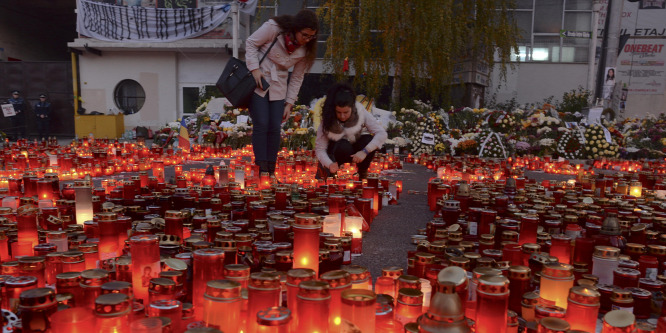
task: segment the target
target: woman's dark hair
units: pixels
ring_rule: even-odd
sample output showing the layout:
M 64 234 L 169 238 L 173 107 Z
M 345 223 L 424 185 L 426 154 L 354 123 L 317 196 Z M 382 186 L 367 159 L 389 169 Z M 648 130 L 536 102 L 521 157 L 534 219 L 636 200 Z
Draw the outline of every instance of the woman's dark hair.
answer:
M 295 16 L 289 15 L 285 15 L 277 16 L 272 18 L 284 32 L 290 32 L 293 34 L 307 28 L 311 29 L 318 32 L 318 19 L 314 11 L 305 9 L 298 12 Z M 313 64 L 316 57 L 317 40 L 316 35 L 313 39 L 309 40 L 305 46 L 306 50 L 305 62 L 307 66 L 306 65 L 308 71 Z
M 352 112 L 356 112 L 354 108 L 356 101 L 356 94 L 353 88 L 347 83 L 336 83 L 326 92 L 326 98 L 322 107 L 322 127 L 325 132 L 329 132 L 328 131 L 337 119 L 335 107 L 352 107 Z
M 615 70 L 612 68 L 611 68 L 607 71 L 606 80 L 607 81 L 608 81 L 615 78 Z M 612 71 L 612 76 L 611 74 Z

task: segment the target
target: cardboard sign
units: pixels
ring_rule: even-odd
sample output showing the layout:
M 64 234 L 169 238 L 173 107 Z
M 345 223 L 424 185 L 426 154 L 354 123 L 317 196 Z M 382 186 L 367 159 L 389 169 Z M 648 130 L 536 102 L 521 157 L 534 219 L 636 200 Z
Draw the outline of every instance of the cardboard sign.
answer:
M 421 142 L 425 144 L 434 145 L 435 143 L 435 138 L 433 134 L 429 133 L 423 133 Z
M 236 120 L 237 120 L 236 124 L 247 124 L 249 117 L 246 115 L 238 115 Z
M 13 104 L 2 104 L 1 106 L 4 117 L 8 117 L 15 116 L 16 114 Z

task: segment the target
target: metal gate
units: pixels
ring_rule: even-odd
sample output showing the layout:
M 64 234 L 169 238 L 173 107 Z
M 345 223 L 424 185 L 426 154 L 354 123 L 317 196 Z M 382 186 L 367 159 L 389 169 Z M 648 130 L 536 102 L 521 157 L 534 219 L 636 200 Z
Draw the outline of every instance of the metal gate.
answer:
M 34 109 L 34 105 L 38 102 L 40 93 L 46 94 L 52 105 L 52 112 L 50 128 L 50 136 L 69 137 L 74 137 L 75 133 L 74 124 L 74 114 L 71 62 L 28 62 L 22 61 L 20 62 L 0 62 L 0 103 L 5 104 L 9 98 L 12 90 L 19 90 L 27 105 L 26 123 L 27 129 L 27 135 L 31 138 L 37 138 Z M 7 132 L 12 132 L 10 119 L 0 114 L 0 131 Z

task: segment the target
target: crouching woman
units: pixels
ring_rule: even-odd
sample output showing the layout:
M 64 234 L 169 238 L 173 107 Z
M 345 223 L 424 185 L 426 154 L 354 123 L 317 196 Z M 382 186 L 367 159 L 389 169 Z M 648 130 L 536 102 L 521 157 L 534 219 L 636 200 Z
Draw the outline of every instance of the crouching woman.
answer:
M 318 175 L 324 178 L 336 173 L 342 164 L 356 162 L 359 179 L 367 178 L 368 169 L 376 151 L 381 148 L 387 137 L 387 133 L 373 115 L 366 111 L 362 104 L 356 101 L 356 95 L 352 87 L 346 83 L 336 83 L 328 90 L 324 104 L 322 108 L 321 123 L 318 128 L 315 149 L 316 155 L 320 163 Z

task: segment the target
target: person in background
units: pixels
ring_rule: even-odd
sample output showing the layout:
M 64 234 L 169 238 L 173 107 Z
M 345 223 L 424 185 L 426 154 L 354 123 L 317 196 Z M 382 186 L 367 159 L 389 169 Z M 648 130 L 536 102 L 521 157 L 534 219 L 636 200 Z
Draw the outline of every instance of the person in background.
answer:
M 321 113 L 321 123 L 317 130 L 315 152 L 320 164 L 319 169 L 323 174 L 319 173 L 323 178 L 336 173 L 342 164 L 353 162 L 357 164 L 359 179 L 367 178 L 368 169 L 376 151 L 381 148 L 387 137 L 387 133 L 373 115 L 366 111 L 362 104 L 356 101 L 356 95 L 352 87 L 346 83 L 336 83 L 328 90 Z
M 39 96 L 39 100 L 34 106 L 34 111 L 36 118 L 37 130 L 38 134 L 38 138 L 42 139 L 47 138 L 50 134 L 50 125 L 52 109 L 51 104 L 47 99 L 47 97 L 44 93 Z
M 305 75 L 311 67 L 316 56 L 318 21 L 316 14 L 310 10 L 301 10 L 295 16 L 285 15 L 274 17 L 266 22 L 246 40 L 246 63 L 257 84 L 257 88 L 252 96 L 249 108 L 253 125 L 252 142 L 255 159 L 255 163 L 259 166 L 261 172 L 268 172 L 273 176 L 281 139 L 280 134 L 280 124 L 288 118 L 295 102 Z M 260 60 L 270 47 L 270 51 L 260 65 Z M 268 83 L 270 87 L 263 87 L 262 78 Z M 293 67 L 291 78 L 288 70 Z
M 12 103 L 16 115 L 11 117 L 10 116 L 11 121 L 12 131 L 15 135 L 14 139 L 17 140 L 21 138 L 25 138 L 27 132 L 25 119 L 26 109 L 25 101 L 20 95 L 20 93 L 17 89 L 11 92 L 12 97 L 8 100 L 11 105 Z

